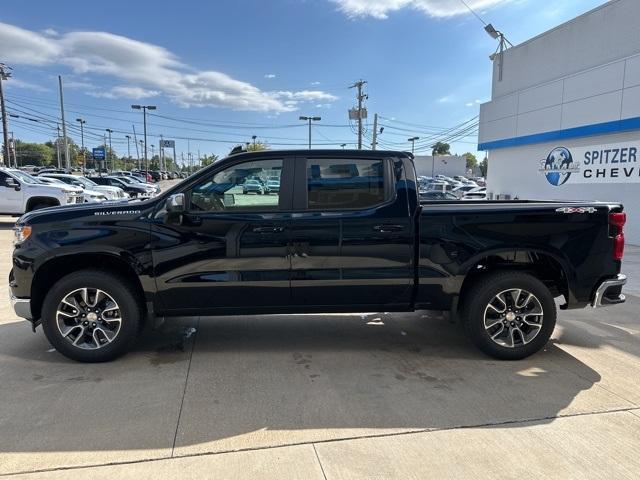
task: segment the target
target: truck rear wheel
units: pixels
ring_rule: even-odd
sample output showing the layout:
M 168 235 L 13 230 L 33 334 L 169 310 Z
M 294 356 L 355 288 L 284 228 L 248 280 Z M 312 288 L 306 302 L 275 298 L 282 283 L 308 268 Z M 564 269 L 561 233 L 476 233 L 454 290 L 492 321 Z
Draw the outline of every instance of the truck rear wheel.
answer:
M 140 301 L 133 287 L 123 278 L 112 274 L 94 270 L 83 270 L 68 275 L 59 280 L 48 293 L 42 306 L 42 322 L 44 333 L 51 344 L 62 354 L 71 359 L 83 362 L 99 362 L 110 361 L 127 352 L 137 337 L 142 316 Z
M 462 315 L 467 333 L 474 344 L 485 353 L 498 359 L 513 360 L 523 359 L 542 349 L 548 341 L 555 327 L 556 319 L 556 308 L 553 296 L 547 287 L 539 280 L 530 274 L 519 272 L 498 272 L 485 275 L 475 282 L 463 299 Z

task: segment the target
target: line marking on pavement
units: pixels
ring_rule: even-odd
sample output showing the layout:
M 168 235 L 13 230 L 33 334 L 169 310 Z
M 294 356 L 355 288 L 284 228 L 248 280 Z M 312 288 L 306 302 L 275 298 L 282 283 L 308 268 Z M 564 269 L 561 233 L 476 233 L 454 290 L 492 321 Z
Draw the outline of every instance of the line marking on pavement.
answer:
M 334 439 L 298 442 L 273 446 L 251 447 L 233 450 L 223 450 L 215 452 L 203 452 L 170 456 L 162 456 L 144 459 L 69 466 L 64 466 L 4 473 L 0 473 L 0 477 L 6 477 L 14 475 L 25 475 L 58 471 L 74 470 L 155 462 L 159 461 L 219 455 L 285 448 L 304 445 L 313 445 L 315 450 L 315 444 L 335 443 L 340 442 L 373 438 L 380 438 L 402 436 L 417 434 L 477 428 L 498 427 L 510 425 L 541 422 L 542 421 L 587 416 L 592 416 L 628 412 L 635 415 L 634 411 L 638 410 L 637 406 L 631 407 L 597 411 L 575 413 L 516 420 L 509 420 L 501 422 L 464 425 L 438 428 L 425 428 L 409 430 L 401 432 L 359 435 Z
M 315 443 L 312 444 L 312 445 L 316 458 L 321 469 L 322 474 L 324 479 L 327 480 L 327 477 L 324 471 L 324 469 L 319 457 L 318 453 L 316 449 Z
M 184 385 L 178 416 L 176 424 L 170 458 L 174 458 L 174 455 L 177 438 L 183 407 L 184 401 L 186 394 L 191 365 L 199 328 L 200 319 L 201 317 L 199 316 L 196 323 L 196 329 L 193 336 L 192 343 L 186 375 Z

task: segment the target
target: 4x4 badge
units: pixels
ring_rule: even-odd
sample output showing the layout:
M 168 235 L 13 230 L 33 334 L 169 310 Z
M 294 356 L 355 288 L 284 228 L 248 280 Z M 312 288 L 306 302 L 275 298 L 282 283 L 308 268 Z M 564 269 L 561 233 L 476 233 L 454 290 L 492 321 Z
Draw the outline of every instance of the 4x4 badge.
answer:
M 555 212 L 569 214 L 574 213 L 594 213 L 598 210 L 597 209 L 593 207 L 562 207 L 555 210 L 557 211 Z

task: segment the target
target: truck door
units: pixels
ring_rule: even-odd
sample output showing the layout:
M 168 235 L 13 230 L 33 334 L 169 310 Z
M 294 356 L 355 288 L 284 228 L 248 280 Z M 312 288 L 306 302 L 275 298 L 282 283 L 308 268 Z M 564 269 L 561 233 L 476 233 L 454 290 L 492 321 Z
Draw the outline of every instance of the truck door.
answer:
M 277 307 L 290 304 L 290 259 L 288 250 L 290 238 L 290 208 L 292 196 L 292 159 L 275 156 L 257 160 L 241 160 L 221 170 L 215 171 L 185 189 L 187 210 L 180 221 L 170 222 L 158 220 L 153 225 L 153 260 L 157 285 L 161 303 L 168 310 L 215 312 L 226 309 L 241 309 L 245 313 L 254 308 L 264 311 L 265 307 Z
M 292 298 L 294 304 L 323 307 L 355 311 L 371 308 L 391 308 L 406 305 L 410 302 L 413 279 L 413 255 L 414 227 L 409 211 L 401 161 L 388 158 L 348 153 L 342 158 L 322 158 L 322 155 L 296 159 L 294 204 L 292 218 Z
M 6 173 L 0 171 L 0 188 L 2 192 L 0 203 L 0 212 L 10 214 L 24 213 L 23 199 L 24 193 L 21 185 L 19 181 Z M 8 182 L 13 182 L 14 185 L 9 185 Z

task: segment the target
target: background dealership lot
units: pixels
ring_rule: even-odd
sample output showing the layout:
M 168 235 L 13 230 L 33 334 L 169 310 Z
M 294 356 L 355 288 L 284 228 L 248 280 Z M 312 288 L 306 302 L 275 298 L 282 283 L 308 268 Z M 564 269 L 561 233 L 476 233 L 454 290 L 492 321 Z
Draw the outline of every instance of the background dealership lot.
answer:
M 629 247 L 624 269 L 631 279 L 629 301 L 611 314 L 605 309 L 564 312 L 548 349 L 522 362 L 500 362 L 482 356 L 467 342 L 460 328 L 434 313 L 231 317 L 180 319 L 145 337 L 134 352 L 114 363 L 90 365 L 68 361 L 52 349 L 42 334 L 30 334 L 28 323 L 16 318 L 6 298 L 2 302 L 0 331 L 0 474 L 23 474 L 28 478 L 177 476 L 183 478 L 216 473 L 219 479 L 243 476 L 266 478 L 411 478 L 441 477 L 518 478 L 583 478 L 587 477 L 636 478 L 640 467 L 640 393 L 636 375 L 640 368 L 640 332 L 636 313 L 640 299 L 640 247 Z M 0 244 L 4 246 L 2 273 L 8 276 L 13 218 L 0 218 Z M 517 454 L 517 461 L 504 460 Z

